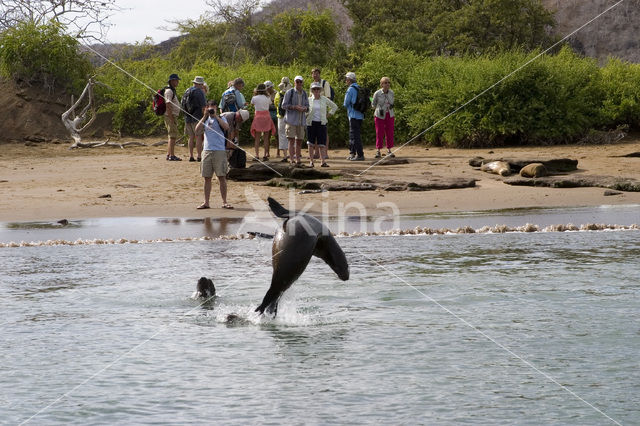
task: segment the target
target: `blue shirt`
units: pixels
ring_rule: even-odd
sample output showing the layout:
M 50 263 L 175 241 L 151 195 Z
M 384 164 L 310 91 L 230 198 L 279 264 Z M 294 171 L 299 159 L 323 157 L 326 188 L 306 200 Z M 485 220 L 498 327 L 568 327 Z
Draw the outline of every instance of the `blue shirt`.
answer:
M 216 118 L 208 118 L 204 123 L 204 150 L 211 151 L 220 151 L 226 149 L 226 138 L 224 132 L 221 128 Z M 221 116 L 221 118 L 225 123 L 227 122 L 225 118 Z
M 364 119 L 364 114 L 361 112 L 354 109 L 355 104 L 357 99 L 357 95 L 359 86 L 355 83 L 352 83 L 349 87 L 345 95 L 343 106 L 347 108 L 348 116 L 349 118 L 360 119 L 360 120 Z

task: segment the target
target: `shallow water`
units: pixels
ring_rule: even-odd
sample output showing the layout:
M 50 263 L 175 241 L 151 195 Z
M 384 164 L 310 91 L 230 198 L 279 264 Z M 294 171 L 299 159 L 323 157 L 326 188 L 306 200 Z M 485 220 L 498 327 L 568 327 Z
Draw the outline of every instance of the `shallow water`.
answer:
M 220 240 L 146 244 L 20 247 L 0 250 L 0 303 L 3 314 L 0 324 L 0 419 L 3 423 L 62 424 L 217 423 L 224 424 L 281 423 L 570 424 L 640 424 L 640 269 L 640 232 L 634 231 L 382 236 L 338 238 L 351 263 L 351 280 L 343 283 L 317 258 L 286 295 L 275 321 L 253 315 L 270 281 L 270 241 L 265 239 L 229 241 Z M 198 277 L 213 277 L 220 297 L 203 305 L 191 298 Z M 247 321 L 233 324 L 224 323 L 228 313 L 237 313 Z M 530 222 L 539 223 L 545 218 L 533 216 Z

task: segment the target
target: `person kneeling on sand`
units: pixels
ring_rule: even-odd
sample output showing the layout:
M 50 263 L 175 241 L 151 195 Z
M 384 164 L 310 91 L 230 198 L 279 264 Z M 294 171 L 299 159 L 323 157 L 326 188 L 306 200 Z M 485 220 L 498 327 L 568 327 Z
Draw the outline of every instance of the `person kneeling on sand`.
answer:
M 226 140 L 224 132 L 228 130 L 229 126 L 225 118 L 218 115 L 216 104 L 214 101 L 209 101 L 203 111 L 203 116 L 196 126 L 196 131 L 203 128 L 204 130 L 204 147 L 201 165 L 201 174 L 204 179 L 204 202 L 196 209 L 206 209 L 210 208 L 210 197 L 213 173 L 217 176 L 219 182 L 221 198 L 223 202 L 222 208 L 231 209 L 233 207 L 227 203 L 226 197 L 227 193 L 227 184 L 226 175 L 228 172 L 228 165 L 226 149 Z

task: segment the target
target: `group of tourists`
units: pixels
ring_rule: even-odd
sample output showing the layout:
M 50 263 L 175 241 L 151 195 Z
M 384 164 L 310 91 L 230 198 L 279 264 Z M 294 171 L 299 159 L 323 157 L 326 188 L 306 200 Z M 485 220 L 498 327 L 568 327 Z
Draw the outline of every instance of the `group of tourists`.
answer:
M 254 152 L 253 161 L 270 161 L 270 139 L 273 134 L 278 139 L 277 158 L 282 152 L 282 162 L 288 162 L 297 167 L 302 167 L 302 144 L 306 140 L 309 150 L 309 167 L 315 167 L 315 160 L 319 160 L 321 167 L 327 167 L 329 139 L 327 126 L 328 120 L 339 108 L 333 100 L 334 91 L 326 80 L 321 79 L 319 68 L 314 68 L 311 73 L 312 79 L 309 89 L 310 96 L 304 89 L 304 78 L 298 74 L 293 80 L 293 86 L 288 77 L 283 77 L 276 90 L 274 83 L 268 80 L 257 85 L 249 103 L 242 94 L 245 84 L 241 77 L 229 82 L 218 103 L 206 100 L 208 87 L 203 77 L 197 75 L 180 100 L 176 92 L 180 79 L 177 74 L 171 74 L 164 95 L 166 106 L 164 120 L 168 134 L 167 161 L 182 161 L 175 154 L 175 146 L 178 136 L 177 120 L 182 110 L 185 117 L 185 132 L 188 137 L 189 162 L 201 162 L 201 173 L 204 179 L 204 201 L 197 209 L 210 208 L 209 202 L 213 173 L 217 176 L 224 208 L 233 208 L 226 202 L 228 163 L 229 153 L 239 147 L 238 137 L 241 124 L 249 120 L 250 114 L 247 108 L 252 105 L 254 109 L 254 117 L 251 126 L 251 134 L 254 139 Z M 394 93 L 390 88 L 391 83 L 388 77 L 380 79 L 380 89 L 375 92 L 372 98 L 365 99 L 354 72 L 347 72 L 344 77 L 347 88 L 343 102 L 349 121 L 349 161 L 365 161 L 361 135 L 362 123 L 369 105 L 373 109 L 376 134 L 376 158 L 382 158 L 381 150 L 386 146 L 388 156 L 394 156 L 391 150 L 394 145 Z M 259 156 L 262 143 L 263 155 Z

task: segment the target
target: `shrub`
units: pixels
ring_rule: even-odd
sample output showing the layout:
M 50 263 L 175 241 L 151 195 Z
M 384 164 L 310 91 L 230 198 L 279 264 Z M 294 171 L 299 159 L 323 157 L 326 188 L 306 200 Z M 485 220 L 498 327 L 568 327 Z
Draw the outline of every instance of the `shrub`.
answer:
M 602 70 L 603 89 L 605 93 L 605 97 L 602 107 L 602 114 L 604 122 L 607 127 L 616 127 L 620 125 L 628 125 L 635 128 L 640 128 L 640 64 L 632 64 L 624 62 L 618 59 L 611 59 Z

